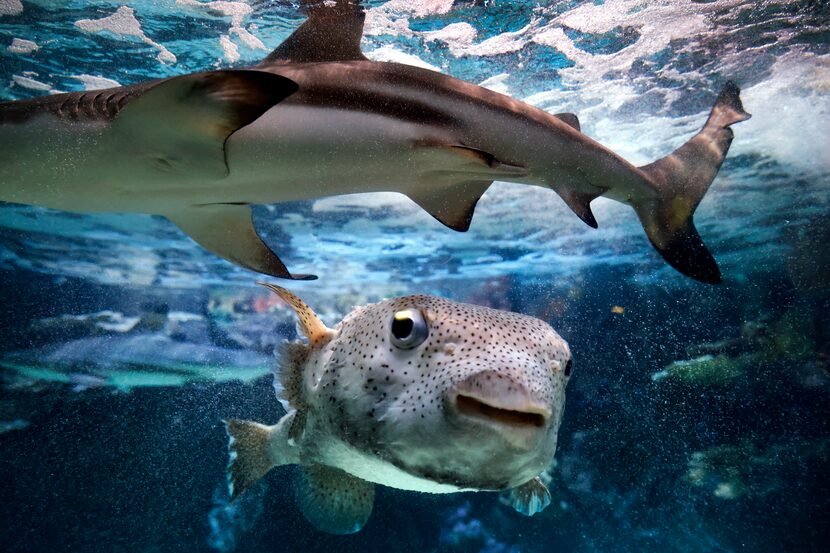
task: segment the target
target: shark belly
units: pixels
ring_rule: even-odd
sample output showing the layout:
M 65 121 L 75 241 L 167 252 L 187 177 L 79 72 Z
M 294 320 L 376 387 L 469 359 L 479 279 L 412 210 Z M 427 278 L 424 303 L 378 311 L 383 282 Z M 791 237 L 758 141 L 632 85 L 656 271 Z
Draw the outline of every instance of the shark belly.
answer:
M 0 200 L 79 212 L 106 212 L 163 213 L 172 206 L 198 203 L 199 188 L 211 183 L 193 179 L 191 175 L 168 168 L 164 170 L 154 163 L 152 157 L 130 142 L 130 138 L 113 131 L 112 124 L 100 121 L 67 121 L 45 113 L 21 124 L 0 124 Z
M 95 122 L 78 123 L 61 121 L 50 114 L 42 114 L 22 124 L 11 123 L 0 125 L 0 200 L 12 202 L 67 209 L 77 209 L 79 195 L 84 195 L 84 184 L 102 177 L 105 170 L 94 161 L 103 158 L 98 154 L 105 131 L 103 126 Z
M 439 173 L 452 173 L 463 179 L 473 169 L 457 156 L 445 156 L 429 145 L 451 143 L 454 139 L 452 132 L 443 128 L 362 111 L 286 104 L 274 107 L 252 124 L 234 133 L 228 140 L 226 147 L 230 173 L 226 192 L 233 191 L 236 200 L 251 203 L 272 203 L 360 192 L 387 191 L 407 192 L 435 181 L 430 176 Z

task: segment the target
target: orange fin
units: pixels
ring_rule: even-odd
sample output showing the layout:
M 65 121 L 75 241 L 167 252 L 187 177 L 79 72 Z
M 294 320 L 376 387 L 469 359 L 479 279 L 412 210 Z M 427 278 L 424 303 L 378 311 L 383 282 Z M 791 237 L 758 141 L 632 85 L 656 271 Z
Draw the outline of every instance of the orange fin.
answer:
M 266 287 L 275 293 L 282 299 L 291 306 L 299 318 L 300 327 L 303 333 L 312 345 L 326 339 L 332 335 L 333 331 L 324 324 L 310 307 L 297 296 L 288 290 L 279 286 L 273 284 L 262 282 L 257 283 Z

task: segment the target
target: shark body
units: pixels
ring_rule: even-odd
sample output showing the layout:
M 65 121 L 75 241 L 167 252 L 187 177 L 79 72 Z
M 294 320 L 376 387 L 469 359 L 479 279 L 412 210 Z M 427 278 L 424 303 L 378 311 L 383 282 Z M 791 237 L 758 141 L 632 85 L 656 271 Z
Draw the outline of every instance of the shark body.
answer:
M 703 129 L 680 149 L 648 166 L 636 167 L 581 132 L 574 114 L 552 114 L 493 91 L 436 72 L 400 64 L 368 61 L 360 51 L 364 13 L 357 4 L 343 0 L 334 5 L 308 8 L 308 20 L 260 64 L 249 69 L 210 71 L 104 90 L 64 94 L 0 104 L 0 196 L 1 200 L 82 212 L 110 211 L 164 214 L 202 246 L 239 265 L 276 277 L 304 279 L 310 275 L 292 275 L 273 251 L 258 236 L 252 222 L 250 205 L 371 191 L 396 191 L 407 195 L 447 227 L 467 231 L 478 199 L 495 179 L 553 188 L 584 222 L 598 226 L 588 204 L 603 195 L 634 207 L 652 244 L 671 265 L 688 276 L 706 282 L 720 282 L 720 270 L 693 226 L 692 214 L 717 173 L 733 137 L 729 125 L 748 118 L 741 105 L 738 88 L 730 83 L 721 92 Z

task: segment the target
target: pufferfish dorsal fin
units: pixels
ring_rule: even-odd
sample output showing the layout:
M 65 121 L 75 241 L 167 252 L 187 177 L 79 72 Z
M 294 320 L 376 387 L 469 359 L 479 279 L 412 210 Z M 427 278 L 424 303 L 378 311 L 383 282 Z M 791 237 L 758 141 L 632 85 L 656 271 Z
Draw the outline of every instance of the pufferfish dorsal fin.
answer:
M 358 532 L 366 523 L 371 513 L 374 499 L 374 484 L 353 476 L 339 469 L 319 464 L 313 464 L 299 468 L 295 474 L 294 489 L 297 502 L 307 520 L 318 529 L 325 532 L 342 535 Z
M 337 0 L 333 2 L 323 2 L 319 0 L 304 0 L 303 4 L 308 15 L 308 19 L 262 61 L 261 66 L 284 62 L 302 63 L 313 62 L 360 61 L 367 60 L 360 48 L 360 42 L 362 38 L 365 13 L 358 0 Z
M 319 319 L 314 311 L 304 302 L 297 296 L 288 290 L 279 286 L 273 284 L 262 282 L 257 283 L 271 290 L 292 307 L 299 318 L 300 329 L 307 338 L 312 346 L 329 337 L 334 331 L 330 329 Z

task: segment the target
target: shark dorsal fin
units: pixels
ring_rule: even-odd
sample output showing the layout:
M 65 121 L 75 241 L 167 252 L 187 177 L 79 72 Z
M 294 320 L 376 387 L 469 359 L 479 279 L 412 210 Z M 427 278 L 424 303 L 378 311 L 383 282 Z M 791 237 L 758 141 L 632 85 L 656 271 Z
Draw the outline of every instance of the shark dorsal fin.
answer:
M 574 114 L 565 112 L 566 113 L 558 113 L 553 116 L 565 123 L 569 126 L 578 131 L 582 131 L 578 117 Z
M 312 345 L 330 336 L 333 331 L 324 324 L 310 307 L 297 296 L 288 290 L 279 286 L 273 284 L 262 282 L 257 283 L 268 288 L 278 295 L 282 300 L 289 304 L 298 316 L 300 327 L 303 333 Z
M 324 62 L 366 60 L 360 49 L 360 42 L 363 32 L 365 13 L 357 0 L 338 0 L 334 3 L 317 0 L 307 0 L 303 2 L 307 7 L 308 19 L 268 56 L 263 61 L 261 65 L 269 65 L 274 63 L 287 62 L 301 63 L 306 62 Z

